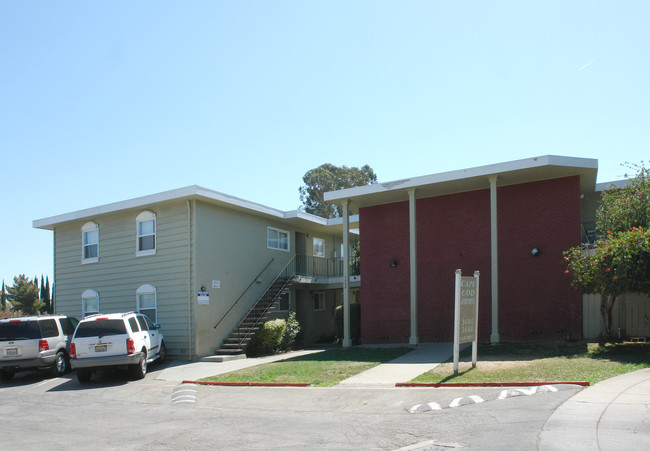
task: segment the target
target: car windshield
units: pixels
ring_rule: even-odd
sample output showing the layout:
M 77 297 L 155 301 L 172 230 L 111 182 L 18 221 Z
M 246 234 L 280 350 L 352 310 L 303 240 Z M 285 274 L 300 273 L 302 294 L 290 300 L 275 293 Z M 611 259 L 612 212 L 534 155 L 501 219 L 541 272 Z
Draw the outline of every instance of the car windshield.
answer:
M 9 322 L 0 323 L 0 340 L 5 341 L 16 340 L 41 339 L 41 333 L 37 321 L 7 321 Z
M 80 322 L 75 333 L 75 338 L 94 337 L 101 337 L 109 335 L 122 335 L 127 333 L 124 321 L 120 319 L 113 320 L 95 320 Z

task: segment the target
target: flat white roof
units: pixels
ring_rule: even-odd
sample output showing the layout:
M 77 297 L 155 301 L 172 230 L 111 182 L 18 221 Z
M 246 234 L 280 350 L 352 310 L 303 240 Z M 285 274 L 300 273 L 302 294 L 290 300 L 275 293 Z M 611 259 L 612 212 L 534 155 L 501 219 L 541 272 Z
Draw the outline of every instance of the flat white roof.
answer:
M 246 212 L 251 214 L 265 216 L 300 227 L 311 229 L 317 228 L 342 229 L 342 218 L 327 219 L 298 210 L 286 211 L 280 210 L 196 185 L 186 187 L 99 206 L 32 221 L 34 228 L 53 230 L 56 225 L 68 222 L 98 217 L 103 215 L 126 210 L 142 208 L 163 202 L 182 199 L 195 199 Z M 358 224 L 358 216 L 350 217 L 350 225 Z
M 415 188 L 417 198 L 428 197 L 489 188 L 489 176 L 497 175 L 497 186 L 503 186 L 577 175 L 580 176 L 580 188 L 583 193 L 594 192 L 598 166 L 598 160 L 592 159 L 548 155 L 537 157 L 428 175 L 334 191 L 325 193 L 325 200 L 335 203 L 340 203 L 344 200 L 351 200 L 351 208 L 385 204 L 408 200 L 407 190 Z

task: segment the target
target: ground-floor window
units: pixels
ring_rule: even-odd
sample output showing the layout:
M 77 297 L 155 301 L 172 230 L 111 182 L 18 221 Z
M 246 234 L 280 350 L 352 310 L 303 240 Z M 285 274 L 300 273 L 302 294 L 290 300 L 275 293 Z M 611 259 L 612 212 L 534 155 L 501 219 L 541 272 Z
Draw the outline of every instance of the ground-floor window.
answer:
M 90 289 L 83 291 L 81 296 L 82 300 L 82 318 L 85 318 L 86 316 L 99 313 L 99 295 L 97 291 Z
M 316 292 L 312 294 L 313 305 L 314 307 L 314 311 L 324 311 L 325 309 L 325 294 L 322 292 Z
M 136 292 L 137 304 L 137 311 L 149 317 L 154 323 L 157 322 L 157 301 L 156 288 L 152 285 L 146 284 L 139 287 Z
M 278 303 L 275 309 L 276 311 L 283 312 L 289 311 L 291 306 L 290 299 L 290 293 L 284 293 L 280 295 Z

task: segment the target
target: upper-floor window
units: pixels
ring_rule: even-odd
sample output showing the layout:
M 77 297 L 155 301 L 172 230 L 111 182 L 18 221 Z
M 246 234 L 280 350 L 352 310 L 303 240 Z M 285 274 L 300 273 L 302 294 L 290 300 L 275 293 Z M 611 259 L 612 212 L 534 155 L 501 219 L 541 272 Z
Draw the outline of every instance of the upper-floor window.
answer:
M 313 240 L 313 256 L 320 257 L 325 257 L 325 243 L 324 239 L 314 237 Z
M 137 311 L 149 317 L 153 322 L 157 322 L 157 299 L 156 288 L 149 284 L 141 285 L 136 291 L 137 305 Z
M 144 211 L 138 215 L 136 219 L 137 225 L 137 241 L 136 256 L 152 255 L 156 253 L 156 214 L 150 211 Z
M 85 318 L 86 316 L 99 313 L 99 296 L 96 290 L 88 289 L 83 292 L 81 296 L 82 300 L 82 318 Z
M 270 249 L 274 249 L 286 251 L 289 251 L 289 233 L 290 232 L 270 227 L 267 227 L 267 247 Z
M 98 262 L 99 233 L 99 228 L 97 223 L 93 222 L 87 222 L 82 228 L 82 264 Z

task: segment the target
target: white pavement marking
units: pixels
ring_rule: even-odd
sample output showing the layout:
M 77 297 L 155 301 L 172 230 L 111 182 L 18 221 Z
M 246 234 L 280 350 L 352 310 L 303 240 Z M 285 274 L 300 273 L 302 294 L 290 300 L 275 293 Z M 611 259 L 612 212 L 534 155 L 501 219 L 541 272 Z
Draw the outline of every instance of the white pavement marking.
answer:
M 186 403 L 195 404 L 197 400 L 197 393 L 198 391 L 195 385 L 183 385 L 176 388 L 173 392 L 171 396 L 171 405 Z
M 558 392 L 557 388 L 551 385 L 544 385 L 542 386 L 534 386 L 530 388 L 521 388 L 502 390 L 496 399 L 497 400 L 502 400 L 508 397 L 524 396 L 528 396 L 550 392 Z M 476 395 L 471 395 L 466 397 L 459 397 L 452 400 L 446 407 L 451 408 L 457 407 L 464 405 L 470 404 L 470 401 L 474 403 L 484 403 L 486 400 Z M 410 413 L 420 413 L 433 410 L 440 410 L 446 408 L 435 402 L 431 402 L 426 404 L 418 404 L 407 410 Z M 467 397 L 468 401 L 463 402 Z

